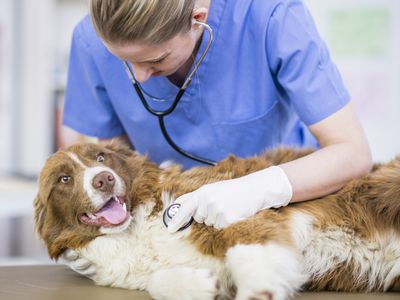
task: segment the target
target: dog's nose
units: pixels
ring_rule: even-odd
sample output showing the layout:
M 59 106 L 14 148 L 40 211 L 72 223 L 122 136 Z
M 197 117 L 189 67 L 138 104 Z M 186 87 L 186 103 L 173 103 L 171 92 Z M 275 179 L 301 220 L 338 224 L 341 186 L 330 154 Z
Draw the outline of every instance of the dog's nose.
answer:
M 112 192 L 112 190 L 115 184 L 115 179 L 113 175 L 109 172 L 108 171 L 104 171 L 102 172 L 101 172 L 95 176 L 92 182 L 93 187 L 97 190 L 98 190 L 102 192 Z

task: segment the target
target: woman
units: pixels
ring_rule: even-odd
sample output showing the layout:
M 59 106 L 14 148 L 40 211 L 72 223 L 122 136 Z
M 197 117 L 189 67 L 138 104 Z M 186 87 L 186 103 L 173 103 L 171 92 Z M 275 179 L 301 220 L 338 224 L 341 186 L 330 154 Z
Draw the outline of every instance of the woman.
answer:
M 213 29 L 214 41 L 174 112 L 165 118 L 166 127 L 174 142 L 186 151 L 217 161 L 232 153 L 242 157 L 250 156 L 279 145 L 287 145 L 321 147 L 317 151 L 301 159 L 257 172 L 241 178 L 211 184 L 177 199 L 182 206 L 168 227 L 169 232 L 175 232 L 194 215 L 195 220 L 220 228 L 254 214 L 261 209 L 284 206 L 291 202 L 310 200 L 338 190 L 349 180 L 365 175 L 371 169 L 371 157 L 368 144 L 337 69 L 331 59 L 326 46 L 319 36 L 312 19 L 303 2 L 299 0 L 173 0 L 90 0 L 91 19 L 85 18 L 75 29 L 71 55 L 64 121 L 66 125 L 82 133 L 106 140 L 117 137 L 129 141 L 138 151 L 146 153 L 157 162 L 169 159 L 182 163 L 186 167 L 197 164 L 173 150 L 162 136 L 157 119 L 145 110 L 125 71 L 123 61 L 127 62 L 137 81 L 141 83 L 144 95 L 154 107 L 162 109 L 169 106 L 194 64 L 205 51 L 210 35 L 203 22 Z M 148 95 L 153 95 L 164 100 L 153 101 Z

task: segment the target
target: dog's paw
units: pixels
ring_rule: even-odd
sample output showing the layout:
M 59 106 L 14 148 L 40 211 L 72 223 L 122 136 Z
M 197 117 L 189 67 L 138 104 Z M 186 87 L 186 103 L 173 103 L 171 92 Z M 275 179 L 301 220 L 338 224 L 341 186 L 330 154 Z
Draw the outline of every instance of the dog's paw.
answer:
M 94 264 L 90 261 L 80 256 L 79 257 L 79 253 L 72 249 L 68 249 L 62 254 L 62 258 L 65 264 L 71 268 L 71 269 L 80 274 L 87 277 L 92 279 L 95 276 L 97 268 L 95 264 Z
M 262 291 L 244 290 L 238 290 L 235 300 L 279 300 L 275 297 L 274 296 L 274 292 L 267 290 Z
M 188 299 L 199 300 L 214 300 L 219 293 L 220 285 L 218 279 L 210 270 L 204 269 L 180 268 L 176 268 L 172 269 L 162 270 L 156 272 L 151 279 L 148 286 L 148 290 L 153 298 L 159 300 L 184 300 Z
M 214 299 L 219 293 L 220 288 L 220 284 L 218 278 L 210 270 L 204 269 L 195 269 L 192 274 L 193 278 L 197 280 L 191 281 L 189 277 L 187 284 L 190 282 L 191 285 L 189 293 L 193 290 L 193 295 L 197 295 L 194 299 Z
M 290 298 L 289 296 L 284 290 L 280 291 L 277 289 L 270 287 L 272 288 L 254 289 L 238 289 L 236 295 L 235 300 L 284 300 Z

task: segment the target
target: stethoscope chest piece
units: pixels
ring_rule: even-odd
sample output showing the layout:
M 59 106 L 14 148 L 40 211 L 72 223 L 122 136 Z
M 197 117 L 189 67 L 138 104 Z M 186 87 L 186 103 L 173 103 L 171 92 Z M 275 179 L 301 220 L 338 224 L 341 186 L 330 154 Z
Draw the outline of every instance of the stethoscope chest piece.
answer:
M 181 205 L 182 204 L 176 203 L 172 203 L 174 204 L 169 205 L 163 214 L 163 222 L 166 227 L 168 227 L 168 225 L 172 219 L 178 211 Z M 193 221 L 193 218 L 191 218 L 188 222 L 181 227 L 178 231 L 184 230 L 185 229 L 191 225 Z

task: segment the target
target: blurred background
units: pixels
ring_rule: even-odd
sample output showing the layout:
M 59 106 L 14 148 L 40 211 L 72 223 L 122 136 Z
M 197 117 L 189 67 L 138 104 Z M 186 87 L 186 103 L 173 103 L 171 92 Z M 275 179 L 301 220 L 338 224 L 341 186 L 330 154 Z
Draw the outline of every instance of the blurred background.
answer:
M 87 14 L 87 0 L 0 0 L 0 204 L 0 265 L 50 263 L 44 250 L 33 230 L 32 205 L 37 189 L 36 182 L 38 174 L 46 158 L 57 149 L 86 138 L 60 126 L 71 36 L 74 25 Z M 330 51 L 344 78 L 368 137 L 375 161 L 387 161 L 400 152 L 400 58 L 400 0 L 305 0 Z

